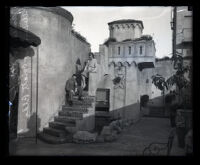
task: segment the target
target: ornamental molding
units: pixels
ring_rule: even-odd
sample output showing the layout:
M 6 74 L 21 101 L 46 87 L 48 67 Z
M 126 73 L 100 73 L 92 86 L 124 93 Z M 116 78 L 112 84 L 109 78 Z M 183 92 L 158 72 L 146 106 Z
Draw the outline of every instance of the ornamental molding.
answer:
M 113 65 L 114 67 L 119 66 L 128 66 L 129 67 L 133 65 L 137 66 L 137 65 L 136 61 L 132 60 L 133 61 L 128 60 L 130 61 L 122 61 L 119 60 L 115 61 L 110 61 L 109 63 L 109 67 Z

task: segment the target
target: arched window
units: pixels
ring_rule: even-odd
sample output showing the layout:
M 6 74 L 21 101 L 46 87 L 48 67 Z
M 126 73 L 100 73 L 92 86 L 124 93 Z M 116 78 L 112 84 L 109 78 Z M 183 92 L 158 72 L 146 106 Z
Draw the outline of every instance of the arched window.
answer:
M 131 46 L 128 47 L 129 51 L 129 56 L 131 53 Z
M 118 47 L 118 55 L 120 55 L 120 47 Z
M 142 51 L 142 46 L 140 46 L 140 54 L 141 56 L 143 49 Z

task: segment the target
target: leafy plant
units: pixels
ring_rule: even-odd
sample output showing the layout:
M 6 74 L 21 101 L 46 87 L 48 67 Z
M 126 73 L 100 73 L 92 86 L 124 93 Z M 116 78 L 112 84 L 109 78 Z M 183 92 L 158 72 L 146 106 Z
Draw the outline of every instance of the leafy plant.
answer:
M 189 80 L 187 78 L 186 80 L 185 73 L 188 73 L 186 72 L 191 71 L 191 67 L 187 66 L 184 65 L 183 60 L 182 54 L 181 54 L 177 52 L 171 58 L 171 59 L 174 64 L 174 69 L 176 70 L 175 74 L 170 77 L 169 77 L 166 81 L 164 77 L 158 74 L 152 76 L 152 82 L 159 90 L 164 91 L 165 89 L 167 90 L 174 85 L 178 88 L 179 96 L 179 98 L 183 96 L 181 96 L 182 92 L 181 93 L 182 89 L 189 87 L 191 84 Z
M 154 75 L 152 77 L 152 83 L 154 83 L 154 84 L 159 90 L 163 91 L 165 88 L 168 89 L 167 82 L 166 84 L 165 78 L 158 74 Z

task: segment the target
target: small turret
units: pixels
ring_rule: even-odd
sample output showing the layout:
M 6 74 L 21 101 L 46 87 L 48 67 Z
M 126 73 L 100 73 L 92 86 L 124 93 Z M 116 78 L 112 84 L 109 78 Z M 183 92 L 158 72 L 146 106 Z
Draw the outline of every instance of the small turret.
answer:
M 110 32 L 110 38 L 115 38 L 118 42 L 129 39 L 134 40 L 132 39 L 140 38 L 142 36 L 142 32 L 144 28 L 143 26 L 143 22 L 139 20 L 135 20 L 131 19 L 126 20 L 122 19 L 124 20 L 119 20 L 111 22 L 108 23 Z

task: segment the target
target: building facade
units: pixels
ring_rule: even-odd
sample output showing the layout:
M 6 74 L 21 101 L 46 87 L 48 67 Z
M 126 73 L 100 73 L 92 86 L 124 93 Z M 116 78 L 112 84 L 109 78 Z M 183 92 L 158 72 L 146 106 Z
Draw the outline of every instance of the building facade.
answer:
M 191 83 L 191 84 L 188 88 L 184 89 L 184 94 L 188 96 L 190 104 L 192 101 L 192 66 L 193 50 L 192 46 L 193 40 L 193 35 L 192 31 L 193 27 L 193 14 L 192 7 L 190 6 L 176 6 L 178 7 L 173 7 L 172 12 L 172 23 L 173 37 L 174 38 L 173 43 L 173 54 L 177 53 L 183 57 L 183 62 L 184 66 L 188 66 L 190 67 L 190 71 L 186 73 L 185 72 L 185 76 Z
M 96 54 L 99 64 L 97 83 L 96 89 L 100 88 L 109 89 L 110 92 L 109 97 L 109 111 L 114 118 L 117 117 L 139 120 L 140 108 L 139 104 L 141 95 L 147 95 L 151 98 L 152 90 L 151 76 L 154 74 L 155 62 L 155 54 L 156 50 L 154 41 L 150 35 L 143 35 L 143 25 L 142 21 L 134 20 L 119 20 L 108 23 L 110 34 L 109 38 L 104 44 L 100 45 L 99 51 L 100 52 Z

